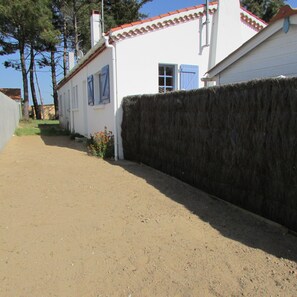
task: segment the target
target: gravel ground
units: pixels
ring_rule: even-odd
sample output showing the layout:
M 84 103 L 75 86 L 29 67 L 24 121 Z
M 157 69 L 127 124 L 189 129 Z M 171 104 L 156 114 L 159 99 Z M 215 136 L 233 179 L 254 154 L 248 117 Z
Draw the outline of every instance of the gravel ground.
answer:
M 297 296 L 297 237 L 287 233 L 286 229 L 267 222 L 237 208 L 231 206 L 177 180 L 148 167 L 129 162 L 106 162 L 87 155 L 82 146 L 66 137 L 29 137 L 14 137 L 0 153 L 0 297 L 87 297 L 120 296 L 128 297 L 159 296 Z

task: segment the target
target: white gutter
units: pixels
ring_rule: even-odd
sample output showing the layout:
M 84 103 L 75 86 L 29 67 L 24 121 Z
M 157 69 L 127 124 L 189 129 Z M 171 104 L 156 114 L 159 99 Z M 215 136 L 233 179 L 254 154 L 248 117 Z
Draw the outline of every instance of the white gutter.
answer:
M 115 47 L 109 43 L 109 37 L 103 36 L 105 41 L 105 44 L 106 48 L 110 48 L 112 51 L 112 66 L 113 82 L 112 86 L 113 90 L 114 102 L 114 155 L 116 162 L 118 159 L 118 138 L 117 119 L 118 97 L 117 84 L 116 62 L 116 54 Z
M 204 24 L 206 25 L 206 45 L 207 47 L 210 46 L 209 41 L 209 26 L 210 22 L 209 15 L 209 0 L 206 0 L 206 20 Z

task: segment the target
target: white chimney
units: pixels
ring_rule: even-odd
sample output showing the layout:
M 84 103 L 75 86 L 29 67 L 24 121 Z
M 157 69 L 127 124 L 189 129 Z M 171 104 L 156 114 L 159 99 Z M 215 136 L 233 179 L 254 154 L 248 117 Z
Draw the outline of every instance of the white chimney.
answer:
M 69 52 L 68 55 L 68 71 L 71 71 L 72 67 L 73 69 L 75 65 L 75 59 L 74 52 Z
M 91 27 L 91 47 L 93 47 L 98 43 L 102 36 L 101 21 L 101 16 L 99 12 L 100 11 L 92 11 L 90 19 Z
M 223 59 L 240 46 L 242 45 L 242 41 L 241 32 L 242 31 L 240 0 L 219 0 L 218 5 L 217 11 L 214 16 L 213 32 L 212 36 L 211 53 L 211 59 L 209 67 L 210 68 L 212 67 Z

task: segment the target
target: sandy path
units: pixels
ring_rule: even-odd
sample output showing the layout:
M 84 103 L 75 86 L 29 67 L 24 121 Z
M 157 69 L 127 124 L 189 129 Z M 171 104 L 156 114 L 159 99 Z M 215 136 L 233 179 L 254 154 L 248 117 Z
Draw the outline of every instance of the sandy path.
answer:
M 205 194 L 161 173 L 147 167 L 125 162 L 115 165 L 88 156 L 81 150 L 81 146 L 65 137 L 42 138 L 34 137 L 14 137 L 0 154 L 0 297 L 55 297 L 148 296 L 297 296 L 297 238 L 242 211 L 210 198 Z

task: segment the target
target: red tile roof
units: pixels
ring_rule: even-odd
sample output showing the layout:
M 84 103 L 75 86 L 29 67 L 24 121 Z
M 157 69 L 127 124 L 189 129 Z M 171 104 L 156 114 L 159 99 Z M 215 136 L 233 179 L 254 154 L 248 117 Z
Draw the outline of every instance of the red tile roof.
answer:
M 294 9 L 289 6 L 290 5 L 286 5 L 282 7 L 281 7 L 276 15 L 271 19 L 270 23 L 272 23 L 280 19 L 281 19 L 297 14 L 297 9 Z
M 110 32 L 114 32 L 128 27 L 134 27 L 132 26 L 151 22 L 160 19 L 177 14 L 183 12 L 189 11 L 197 9 L 202 8 L 206 5 L 202 4 L 200 5 L 194 6 L 177 10 L 163 14 L 150 18 L 149 18 L 132 23 L 122 25 L 111 29 Z M 212 2 L 208 5 L 215 5 L 218 3 L 216 2 Z
M 134 22 L 126 24 L 113 28 L 108 32 L 104 35 L 111 37 L 111 42 L 122 40 L 128 37 L 136 36 L 142 34 L 171 26 L 177 24 L 193 20 L 199 18 L 205 14 L 204 7 L 206 6 L 203 4 L 199 5 L 181 9 L 157 16 Z M 91 53 L 86 55 L 84 59 L 82 59 L 81 63 L 76 66 L 59 84 L 58 89 L 64 85 L 68 81 L 86 65 L 92 61 L 96 57 L 105 49 L 105 45 L 101 45 L 101 46 Z M 253 28 L 257 31 L 259 31 L 265 27 L 266 23 L 245 9 L 241 7 L 242 11 L 241 16 L 242 21 Z M 218 2 L 209 2 L 209 11 L 212 15 L 217 9 Z M 172 16 L 177 15 L 175 18 Z M 145 26 L 140 26 L 143 24 Z
M 173 25 L 184 22 L 199 18 L 205 14 L 204 10 L 205 4 L 199 5 L 181 9 L 163 14 L 150 18 L 127 24 L 122 25 L 111 29 L 106 35 L 111 35 L 114 40 L 121 40 L 132 36 L 139 35 L 144 33 L 153 31 Z M 254 29 L 254 30 L 259 31 L 264 28 L 267 24 L 262 20 L 253 14 L 249 11 L 242 7 L 241 8 L 241 20 Z M 209 11 L 212 15 L 217 9 L 218 2 L 210 2 L 209 5 Z M 173 17 L 178 14 L 182 14 L 179 16 Z M 201 11 L 197 11 L 198 8 Z M 183 15 L 185 12 L 189 12 Z
M 14 100 L 21 100 L 21 89 L 17 88 L 0 88 L 0 92 L 1 92 L 7 96 Z

